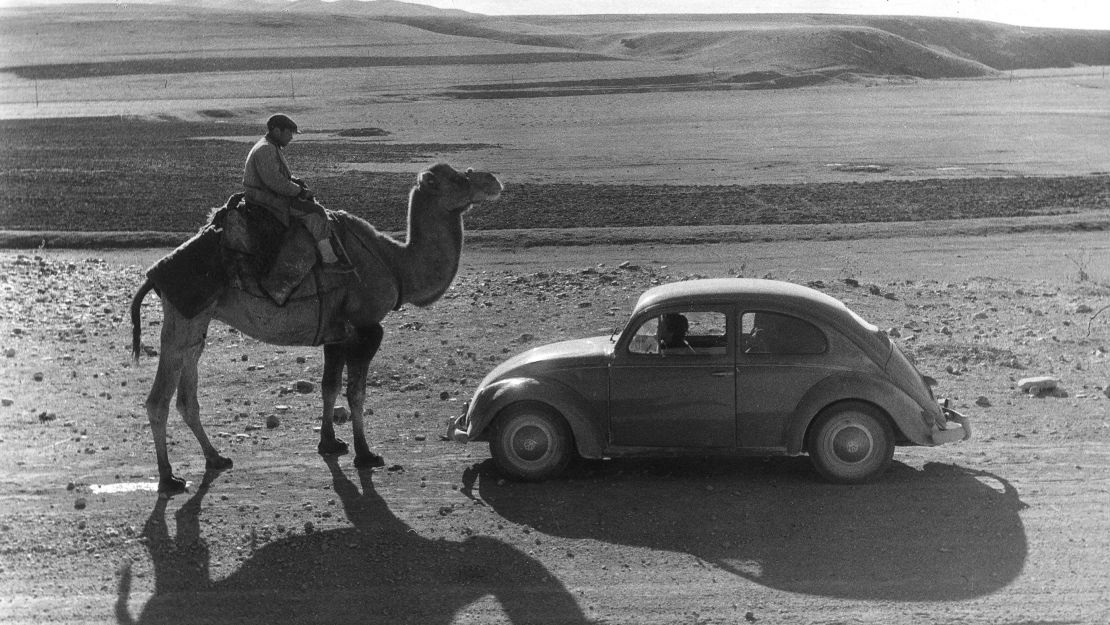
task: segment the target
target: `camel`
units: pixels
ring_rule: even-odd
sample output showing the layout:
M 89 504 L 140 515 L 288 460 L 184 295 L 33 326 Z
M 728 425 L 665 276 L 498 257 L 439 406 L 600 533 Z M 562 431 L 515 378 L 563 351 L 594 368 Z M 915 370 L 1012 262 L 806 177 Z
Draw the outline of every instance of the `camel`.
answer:
M 332 415 L 340 389 L 344 367 L 348 374 L 347 393 L 355 450 L 354 466 L 361 468 L 384 466 L 384 459 L 370 450 L 366 440 L 363 415 L 368 369 L 383 339 L 382 319 L 391 311 L 407 302 L 424 308 L 442 297 L 457 274 L 463 242 L 463 214 L 478 202 L 496 200 L 504 187 L 493 174 L 469 170 L 463 174 L 440 162 L 419 174 L 409 196 L 407 239 L 404 244 L 380 232 L 363 220 L 340 211 L 336 216 L 346 226 L 336 231 L 355 272 L 331 320 L 343 330 L 341 339 L 323 343 L 324 361 L 321 389 L 323 409 L 318 453 L 325 456 L 346 454 L 349 446 L 335 436 Z M 207 470 L 225 470 L 232 467 L 232 460 L 221 455 L 208 438 L 201 422 L 198 398 L 198 366 L 210 322 L 217 319 L 253 338 L 275 345 L 319 345 L 304 340 L 304 327 L 315 327 L 320 321 L 316 307 L 297 315 L 234 287 L 222 288 L 213 302 L 193 317 L 186 317 L 161 293 L 163 316 L 157 372 L 145 404 L 155 444 L 160 493 L 171 495 L 186 491 L 186 481 L 173 475 L 167 449 L 167 421 L 170 402 L 176 391 L 177 409 L 203 449 Z M 131 305 L 134 356 L 137 360 L 140 349 L 140 313 L 143 299 L 155 286 L 149 277 L 135 295 Z

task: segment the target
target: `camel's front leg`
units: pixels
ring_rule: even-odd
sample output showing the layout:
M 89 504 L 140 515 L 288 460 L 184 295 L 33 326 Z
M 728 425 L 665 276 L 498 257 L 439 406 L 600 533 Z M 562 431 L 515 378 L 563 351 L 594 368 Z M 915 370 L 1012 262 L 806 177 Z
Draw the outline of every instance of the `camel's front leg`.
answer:
M 336 438 L 333 423 L 333 411 L 342 383 L 342 375 L 345 362 L 345 350 L 343 344 L 330 344 L 324 346 L 324 368 L 321 387 L 323 403 L 322 421 L 318 451 L 321 455 L 340 455 L 348 453 L 348 445 L 343 441 Z
M 347 396 L 352 418 L 352 426 L 356 456 L 354 463 L 357 468 L 370 468 L 384 466 L 384 458 L 371 452 L 366 441 L 364 422 L 364 409 L 366 394 L 366 385 L 370 362 L 376 354 L 381 344 L 384 332 L 380 323 L 364 328 L 359 328 L 357 341 L 347 345 L 346 360 L 348 375 Z
M 206 460 L 206 471 L 221 471 L 229 469 L 233 466 L 232 460 L 221 455 L 208 438 L 200 418 L 200 410 L 198 394 L 198 383 L 199 379 L 198 364 L 203 348 L 203 341 L 187 350 L 183 356 L 180 380 L 177 395 L 177 408 L 182 417 L 193 433 L 201 447 Z

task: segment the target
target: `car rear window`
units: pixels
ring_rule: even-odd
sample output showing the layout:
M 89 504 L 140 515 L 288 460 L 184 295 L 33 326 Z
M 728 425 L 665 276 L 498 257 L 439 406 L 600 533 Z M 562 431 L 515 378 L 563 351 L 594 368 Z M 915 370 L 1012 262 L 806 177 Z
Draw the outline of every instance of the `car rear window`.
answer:
M 821 354 L 827 352 L 828 340 L 824 333 L 814 325 L 804 320 L 784 314 L 769 312 L 745 312 L 741 318 L 741 330 L 742 352 L 749 354 Z

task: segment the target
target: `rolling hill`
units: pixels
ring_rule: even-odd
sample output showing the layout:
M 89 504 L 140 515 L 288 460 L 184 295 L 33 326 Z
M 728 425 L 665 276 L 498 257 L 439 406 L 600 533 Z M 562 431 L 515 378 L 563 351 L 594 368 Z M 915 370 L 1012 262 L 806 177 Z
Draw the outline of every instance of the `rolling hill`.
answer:
M 1110 64 L 1110 32 L 1057 29 L 1033 29 L 979 21 L 948 18 L 767 14 L 753 15 L 538 16 L 505 18 L 462 19 L 438 17 L 393 18 L 400 22 L 433 32 L 497 40 L 522 45 L 572 48 L 624 58 L 679 62 L 700 68 L 742 74 L 765 71 L 784 73 L 828 72 L 832 70 L 877 76 L 904 75 L 925 78 L 982 76 L 1005 70 Z
M 635 78 L 636 89 L 776 88 L 815 84 L 829 80 L 980 77 L 1015 69 L 1110 65 L 1110 31 L 1034 29 L 970 20 L 916 17 L 809 15 L 645 15 L 492 17 L 395 1 L 243 0 L 232 5 L 201 0 L 154 4 L 91 4 L 0 9 L 0 70 L 22 79 L 47 80 L 112 76 L 424 65 L 526 64 L 607 61 L 603 70 L 584 69 L 582 84 L 607 82 L 611 90 L 623 79 Z M 526 79 L 509 88 L 490 91 L 491 98 L 525 94 L 531 86 Z M 475 97 L 472 89 L 452 92 L 459 97 Z

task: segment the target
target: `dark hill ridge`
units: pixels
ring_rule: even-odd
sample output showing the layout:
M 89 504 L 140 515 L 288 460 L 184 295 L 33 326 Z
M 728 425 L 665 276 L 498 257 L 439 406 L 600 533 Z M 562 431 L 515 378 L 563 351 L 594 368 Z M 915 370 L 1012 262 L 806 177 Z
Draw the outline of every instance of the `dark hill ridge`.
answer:
M 327 2 L 320 0 L 173 0 L 167 4 L 185 7 L 200 7 L 229 10 L 264 12 L 320 13 L 342 15 L 387 16 L 477 16 L 477 14 L 455 9 L 442 9 L 426 5 L 394 0 L 335 0 Z
M 324 2 L 320 0 L 296 0 L 285 5 L 282 10 L 301 13 L 323 13 L 370 16 L 376 17 L 389 16 L 468 16 L 479 17 L 479 15 L 456 9 L 442 9 L 426 5 L 402 2 L 394 0 L 336 0 L 332 2 Z

